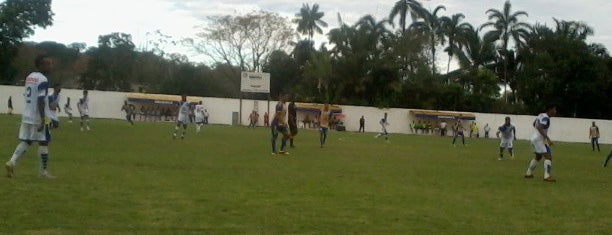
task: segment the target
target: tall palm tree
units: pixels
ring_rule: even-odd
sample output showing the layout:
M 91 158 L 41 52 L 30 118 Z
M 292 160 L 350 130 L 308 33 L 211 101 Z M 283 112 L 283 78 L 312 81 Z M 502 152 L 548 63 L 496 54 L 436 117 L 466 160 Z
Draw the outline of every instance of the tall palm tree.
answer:
M 442 26 L 443 22 L 442 17 L 438 16 L 438 13 L 442 10 L 447 10 L 443 5 L 439 5 L 431 12 L 427 11 L 423 11 L 421 16 L 421 20 L 412 23 L 410 27 L 414 29 L 418 32 L 425 34 L 430 38 L 431 61 L 432 71 L 435 75 L 436 69 L 436 46 L 439 44 L 444 44 L 444 34 Z
M 320 34 L 324 33 L 323 32 L 321 27 L 326 27 L 329 25 L 324 21 L 320 19 L 324 16 L 324 12 L 319 12 L 319 4 L 314 4 L 311 9 L 308 4 L 304 4 L 300 10 L 301 11 L 294 16 L 297 17 L 293 19 L 293 22 L 298 24 L 297 31 L 305 35 L 308 35 L 310 41 L 312 40 L 315 32 Z
M 392 21 L 399 15 L 400 19 L 399 18 L 399 23 L 403 34 L 404 32 L 405 34 L 407 27 L 406 23 L 408 14 L 410 14 L 413 21 L 414 21 L 421 16 L 424 10 L 420 2 L 416 0 L 398 0 L 395 4 L 391 11 L 389 16 L 389 20 Z
M 508 80 L 508 61 L 509 57 L 508 52 L 508 46 L 510 39 L 512 39 L 516 47 L 520 48 L 530 31 L 531 26 L 530 25 L 519 20 L 520 15 L 528 17 L 527 13 L 523 11 L 512 12 L 510 0 L 505 2 L 502 12 L 496 9 L 490 9 L 485 12 L 488 14 L 489 21 L 481 26 L 481 30 L 483 28 L 491 27 L 494 29 L 485 34 L 485 40 L 501 41 L 501 45 L 500 50 L 504 64 L 504 92 L 507 88 Z M 507 96 L 506 101 L 507 103 Z
M 451 72 L 450 71 L 450 63 L 452 58 L 457 50 L 461 50 L 463 44 L 462 40 L 463 36 L 473 29 L 472 25 L 466 22 L 461 22 L 465 17 L 463 14 L 459 13 L 449 17 L 442 17 L 443 25 L 443 31 L 448 40 L 448 45 L 444 51 L 448 52 L 449 57 L 447 65 L 447 73 Z
M 479 30 L 469 26 L 469 29 L 464 31 L 464 34 L 462 34 L 460 40 L 462 44 L 462 49 L 454 48 L 455 54 L 458 60 L 461 67 L 469 72 L 473 72 L 479 69 L 488 65 L 492 65 L 495 61 L 495 46 L 493 42 L 482 39 L 479 35 Z

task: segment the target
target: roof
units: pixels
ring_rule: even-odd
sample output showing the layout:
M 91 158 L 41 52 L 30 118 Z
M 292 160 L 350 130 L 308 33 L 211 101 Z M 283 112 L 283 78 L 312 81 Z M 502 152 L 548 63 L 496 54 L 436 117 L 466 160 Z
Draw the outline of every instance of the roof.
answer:
M 426 118 L 448 119 L 455 119 L 470 120 L 474 120 L 476 119 L 474 114 L 470 113 L 462 112 L 445 112 L 441 111 L 425 110 L 412 110 L 409 112 L 417 117 Z
M 127 97 L 129 102 L 138 103 L 143 103 L 164 104 L 171 105 L 176 104 L 180 104 L 181 96 L 177 95 L 150 94 L 138 93 L 129 93 Z M 187 96 L 187 101 L 193 103 L 201 102 L 201 98 L 195 97 L 191 97 Z
M 296 104 L 296 110 L 299 111 L 309 112 L 318 113 L 322 110 L 324 105 L 322 104 L 299 103 L 294 103 Z M 342 108 L 338 106 L 332 105 L 330 105 L 330 111 L 334 113 L 342 113 Z

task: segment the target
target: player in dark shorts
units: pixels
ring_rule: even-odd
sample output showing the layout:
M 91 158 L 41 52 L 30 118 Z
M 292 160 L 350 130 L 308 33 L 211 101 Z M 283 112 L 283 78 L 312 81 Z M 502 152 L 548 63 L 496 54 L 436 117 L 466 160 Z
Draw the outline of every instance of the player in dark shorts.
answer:
M 294 139 L 297 134 L 298 134 L 297 119 L 296 107 L 293 98 L 291 102 L 288 106 L 288 123 L 290 134 L 290 147 L 293 148 L 295 147 L 294 143 Z

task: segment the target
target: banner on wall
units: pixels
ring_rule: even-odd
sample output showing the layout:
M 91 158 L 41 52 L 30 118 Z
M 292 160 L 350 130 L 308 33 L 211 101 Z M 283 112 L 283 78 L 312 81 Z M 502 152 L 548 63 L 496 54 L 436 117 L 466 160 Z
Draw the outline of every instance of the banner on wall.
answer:
M 270 93 L 270 73 L 250 72 L 241 72 L 241 92 L 262 93 Z

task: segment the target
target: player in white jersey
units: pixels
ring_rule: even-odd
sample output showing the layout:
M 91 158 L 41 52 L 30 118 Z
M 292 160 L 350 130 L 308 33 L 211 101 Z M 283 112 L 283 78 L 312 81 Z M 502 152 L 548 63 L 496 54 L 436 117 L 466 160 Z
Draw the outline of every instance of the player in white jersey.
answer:
M 204 106 L 202 105 L 202 101 L 200 101 L 195 107 L 195 115 L 196 127 L 196 131 L 199 133 L 204 123 Z
M 555 106 L 550 106 L 546 108 L 546 112 L 539 114 L 533 124 L 536 130 L 534 134 L 531 139 L 531 143 L 533 147 L 535 155 L 535 158 L 531 160 L 528 168 L 525 175 L 525 178 L 533 178 L 532 172 L 536 167 L 538 162 L 544 157 L 544 181 L 549 182 L 553 182 L 557 181 L 551 177 L 552 163 L 552 157 L 550 147 L 553 143 L 547 134 L 548 130 L 550 127 L 550 117 L 555 116 L 557 111 Z
M 90 131 L 89 123 L 89 119 L 88 92 L 89 91 L 85 90 L 83 92 L 83 98 L 80 99 L 77 105 L 77 107 L 81 117 L 81 131 L 83 131 L 85 127 L 86 131 Z
M 45 109 L 48 109 L 47 99 L 48 91 L 48 80 L 45 75 L 50 73 L 52 69 L 52 64 L 50 58 L 42 55 L 35 58 L 35 65 L 39 72 L 34 72 L 28 75 L 25 81 L 25 90 L 24 97 L 25 103 L 19 135 L 20 143 L 16 148 L 11 158 L 5 165 L 7 173 L 7 177 L 11 178 L 15 176 L 15 168 L 18 160 L 33 142 L 38 142 L 39 146 L 39 154 L 41 161 L 40 177 L 55 178 L 47 172 L 48 156 L 48 145 L 50 140 L 50 136 L 46 122 Z
M 378 134 L 374 137 L 377 138 L 384 135 L 385 136 L 385 140 L 388 140 L 388 136 L 387 127 L 388 126 L 390 125 L 388 121 L 387 114 L 388 113 L 384 113 L 384 115 L 383 119 L 381 119 L 379 123 L 381 126 L 381 133 Z
M 68 115 L 69 119 L 68 123 L 69 122 L 72 123 L 72 109 L 70 103 L 70 97 L 67 97 L 67 101 L 65 105 L 64 106 L 64 112 Z
M 513 141 L 516 140 L 516 132 L 515 127 L 511 124 L 511 120 L 510 117 L 505 117 L 505 123 L 501 126 L 499 127 L 497 132 L 496 133 L 497 138 L 500 138 L 500 132 L 501 134 L 501 139 L 499 155 L 500 154 L 498 160 L 502 160 L 504 156 L 503 151 L 507 148 L 511 158 L 514 158 L 513 147 Z
M 55 128 L 59 128 L 59 119 L 57 115 L 58 112 L 61 112 L 59 103 L 61 98 L 60 91 L 61 93 L 61 87 L 58 85 L 53 88 L 53 93 L 49 94 L 47 99 L 48 103 L 49 113 L 46 115 L 50 118 L 51 122 L 50 126 L 52 129 Z
M 177 125 L 175 126 L 175 130 L 173 134 L 173 136 L 174 140 L 177 136 L 177 133 L 181 125 L 183 126 L 183 132 L 181 138 L 182 139 L 184 139 L 186 133 L 187 125 L 188 120 L 190 111 L 190 105 L 185 95 L 182 95 L 181 100 L 181 105 L 179 109 L 177 121 Z

